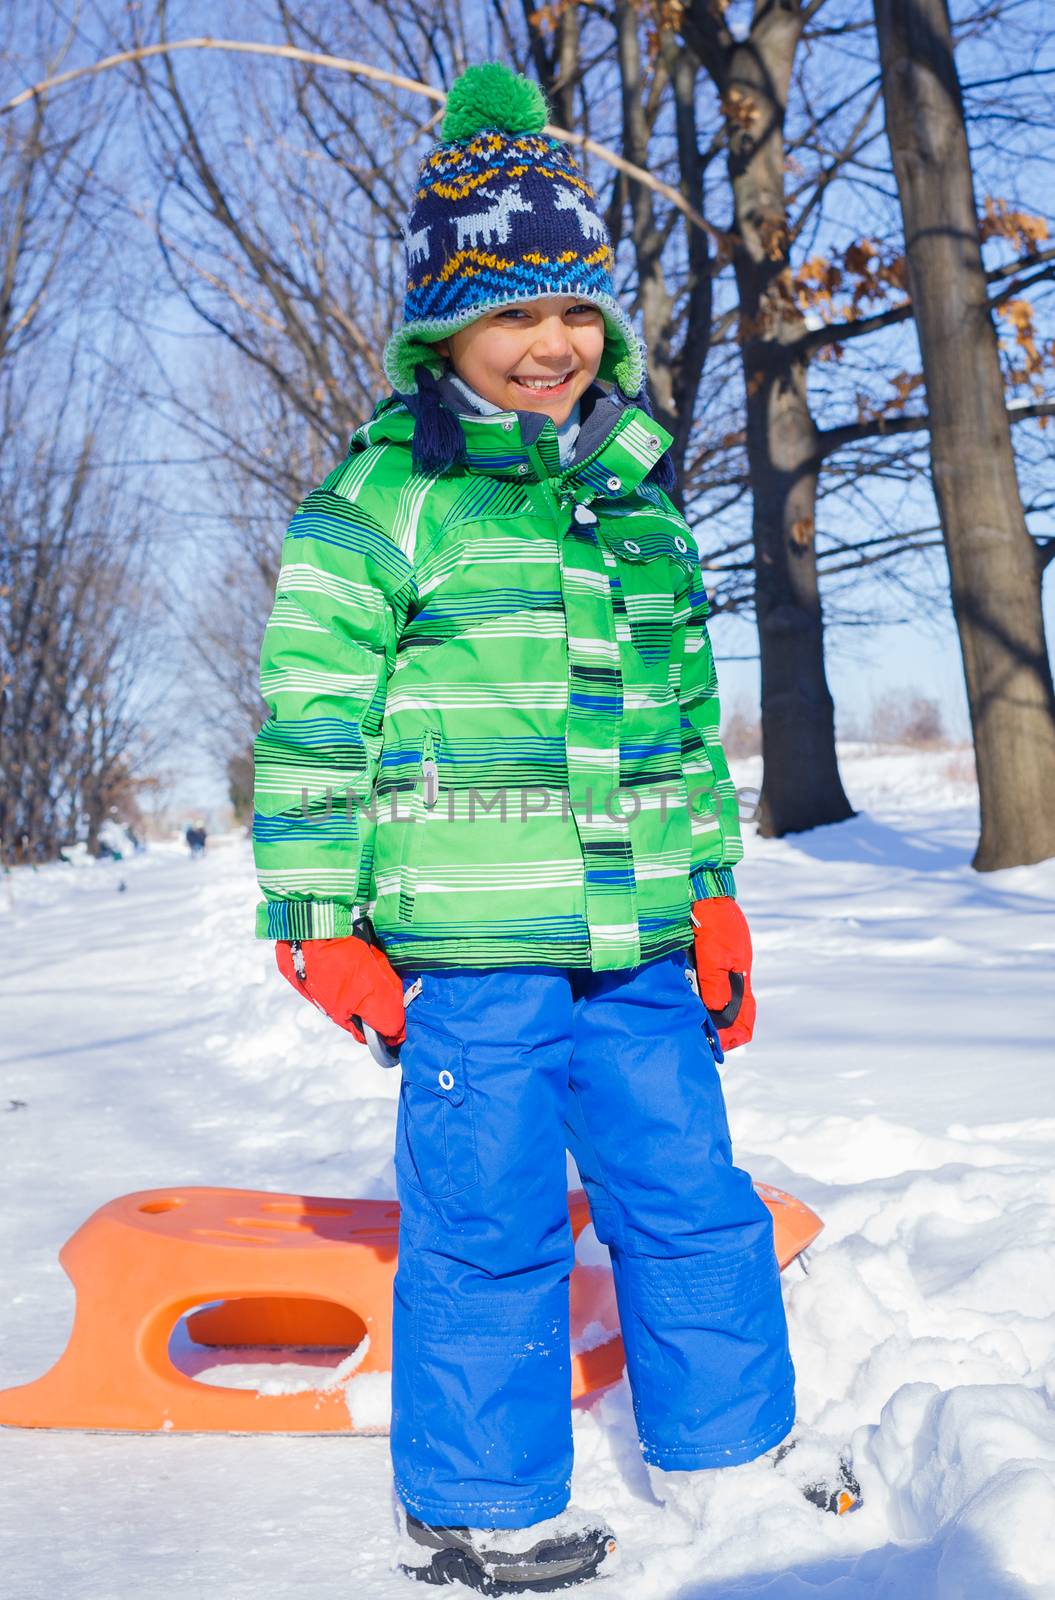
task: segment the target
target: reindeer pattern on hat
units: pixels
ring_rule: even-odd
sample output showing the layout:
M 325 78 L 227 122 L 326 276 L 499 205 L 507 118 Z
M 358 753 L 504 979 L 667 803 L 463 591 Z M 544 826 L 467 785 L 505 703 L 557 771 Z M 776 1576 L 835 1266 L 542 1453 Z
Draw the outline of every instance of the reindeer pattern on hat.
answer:
M 554 197 L 554 208 L 559 211 L 572 211 L 576 215 L 585 239 L 606 240 L 607 234 L 603 220 L 572 190 L 565 187 L 559 187 Z
M 426 224 L 416 230 L 411 231 L 405 225 L 402 231 L 406 252 L 407 266 L 412 266 L 416 261 L 427 259 L 430 224 Z
M 514 188 L 507 188 L 497 194 L 485 187 L 477 192 L 495 202 L 488 209 L 463 216 L 456 220 L 456 240 L 458 249 L 477 248 L 480 244 L 507 243 L 510 236 L 510 217 L 513 212 L 529 213 L 534 210 L 533 205 Z

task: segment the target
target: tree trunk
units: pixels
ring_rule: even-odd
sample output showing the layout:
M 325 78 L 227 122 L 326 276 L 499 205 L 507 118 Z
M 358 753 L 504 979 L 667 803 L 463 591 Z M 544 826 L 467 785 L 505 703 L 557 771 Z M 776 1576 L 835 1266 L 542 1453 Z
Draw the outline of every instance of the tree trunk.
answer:
M 946 0 L 876 0 L 887 128 L 902 207 L 911 293 L 929 402 L 932 475 L 950 570 L 953 607 L 960 638 L 976 755 L 981 804 L 981 835 L 973 863 L 980 871 L 1033 862 L 1055 855 L 1055 696 L 1041 610 L 1041 566 L 1028 531 L 1017 481 L 996 336 L 987 299 L 969 154 Z
M 647 353 L 647 380 L 655 418 L 672 434 L 676 482 L 671 492 L 676 504 L 684 505 L 684 468 L 699 388 L 709 346 L 712 306 L 711 262 L 707 234 L 693 225 L 687 232 L 685 269 L 679 268 L 680 288 L 686 299 L 676 318 L 676 297 L 668 282 L 669 222 L 657 215 L 654 193 L 646 186 L 629 179 L 625 187 L 630 217 L 629 241 L 635 258 L 637 296 Z M 616 57 L 619 68 L 623 155 L 646 170 L 655 162 L 651 147 L 660 99 L 655 86 L 667 79 L 673 100 L 679 189 L 692 206 L 702 208 L 702 169 L 696 116 L 697 57 L 683 47 L 667 16 L 656 27 L 657 53 L 650 78 L 643 65 L 641 43 L 642 8 L 636 0 L 615 0 L 612 15 L 616 33 Z M 622 235 L 621 185 L 616 183 L 609 215 L 615 247 Z M 675 347 L 675 329 L 681 333 L 680 349 Z
M 749 39 L 729 50 L 722 94 L 730 136 L 729 167 L 735 206 L 735 270 L 739 292 L 746 403 L 747 450 L 752 490 L 757 614 L 760 647 L 763 772 L 759 827 L 764 836 L 780 836 L 853 816 L 839 773 L 835 745 L 833 702 L 826 679 L 822 615 L 814 535 L 819 444 L 806 393 L 807 360 L 791 347 L 801 338 L 802 320 L 788 284 L 788 231 L 784 185 L 784 126 L 787 91 L 803 21 L 798 5 L 776 7 L 758 0 Z
M 675 430 L 670 341 L 673 300 L 666 282 L 663 259 L 664 237 L 657 221 L 652 190 L 633 180 L 629 186 L 631 230 L 637 273 L 637 287 L 656 418 L 674 434 Z M 622 106 L 622 149 L 627 158 L 645 169 L 649 166 L 651 130 L 646 113 L 639 33 L 640 11 L 634 0 L 615 0 L 614 11 Z
M 536 74 L 553 110 L 553 121 L 560 126 L 570 129 L 576 125 L 575 92 L 581 71 L 579 6 L 573 3 L 554 8 L 538 0 L 521 0 L 526 26 L 528 44 Z

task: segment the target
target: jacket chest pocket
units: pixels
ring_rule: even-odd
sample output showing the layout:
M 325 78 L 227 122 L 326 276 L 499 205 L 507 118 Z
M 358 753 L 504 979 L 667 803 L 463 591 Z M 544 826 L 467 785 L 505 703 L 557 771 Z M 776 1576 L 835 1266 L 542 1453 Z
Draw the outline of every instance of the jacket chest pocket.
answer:
M 617 557 L 613 588 L 613 604 L 616 614 L 617 636 L 625 639 L 632 645 L 644 665 L 649 668 L 665 668 L 669 662 L 673 630 L 674 600 L 669 563 L 664 559 L 636 562 Z

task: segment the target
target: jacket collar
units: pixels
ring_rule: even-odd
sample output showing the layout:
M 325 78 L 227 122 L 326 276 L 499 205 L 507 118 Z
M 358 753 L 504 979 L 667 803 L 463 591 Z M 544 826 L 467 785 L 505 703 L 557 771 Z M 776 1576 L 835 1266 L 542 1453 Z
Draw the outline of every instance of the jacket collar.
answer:
M 570 463 L 561 470 L 556 430 L 550 418 L 533 411 L 501 411 L 487 417 L 469 409 L 463 394 L 445 376 L 437 380 L 441 401 L 455 412 L 466 439 L 466 469 L 473 473 L 514 481 L 560 481 L 562 489 L 584 503 L 596 497 L 619 498 L 637 488 L 673 439 L 648 413 L 626 400 L 616 388 L 609 392 L 594 383 L 582 397 L 580 431 Z M 394 393 L 380 403 L 369 422 L 362 425 L 352 437 L 355 443 L 410 442 L 415 420 L 399 396 Z

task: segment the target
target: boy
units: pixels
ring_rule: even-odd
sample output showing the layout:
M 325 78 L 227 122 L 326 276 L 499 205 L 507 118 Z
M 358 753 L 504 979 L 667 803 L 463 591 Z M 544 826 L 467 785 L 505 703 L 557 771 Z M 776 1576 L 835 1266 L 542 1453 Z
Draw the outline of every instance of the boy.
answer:
M 735 796 L 718 738 L 718 702 L 698 560 L 689 529 L 668 498 L 670 441 L 645 406 L 643 351 L 612 291 L 610 246 L 591 191 L 567 149 L 540 134 L 548 112 L 538 87 L 492 63 L 467 70 L 450 91 L 440 144 L 425 158 L 408 228 L 406 318 L 385 347 L 393 393 L 355 434 L 347 460 L 306 501 L 291 525 L 263 653 L 262 688 L 273 713 L 258 737 L 255 848 L 265 902 L 258 921 L 290 983 L 360 1039 L 365 1025 L 403 1053 L 395 1160 L 402 1224 L 395 1295 L 392 1448 L 397 1493 L 406 1513 L 406 1572 L 433 1584 L 459 1579 L 489 1594 L 558 1589 L 593 1576 L 615 1544 L 603 1519 L 566 1511 L 572 1458 L 567 1284 L 574 1254 L 566 1204 L 565 1145 L 574 1153 L 598 1234 L 611 1251 L 633 1399 L 645 1460 L 661 1468 L 711 1468 L 748 1461 L 779 1444 L 794 1421 L 793 1378 L 769 1215 L 732 1156 L 706 1010 L 689 982 L 687 946 L 726 1049 L 751 1037 L 750 942 L 730 871 L 741 855 Z

